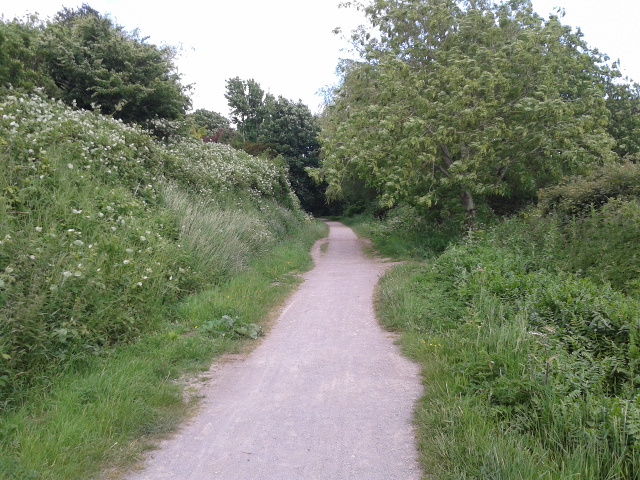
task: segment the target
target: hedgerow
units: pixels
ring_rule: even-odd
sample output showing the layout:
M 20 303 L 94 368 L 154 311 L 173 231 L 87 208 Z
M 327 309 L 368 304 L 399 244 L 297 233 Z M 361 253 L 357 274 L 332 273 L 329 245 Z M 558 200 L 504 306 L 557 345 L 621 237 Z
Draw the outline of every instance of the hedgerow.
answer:
M 162 316 L 171 314 L 171 308 L 182 296 L 222 280 L 245 266 L 250 255 L 255 255 L 307 219 L 292 192 L 283 167 L 229 148 L 185 139 L 168 145 L 158 142 L 139 128 L 91 112 L 76 110 L 42 96 L 14 94 L 0 99 L 0 406 L 16 403 L 27 387 L 37 385 L 46 386 L 48 377 L 82 362 L 88 356 L 105 354 L 111 346 L 135 340 L 141 333 L 152 331 Z

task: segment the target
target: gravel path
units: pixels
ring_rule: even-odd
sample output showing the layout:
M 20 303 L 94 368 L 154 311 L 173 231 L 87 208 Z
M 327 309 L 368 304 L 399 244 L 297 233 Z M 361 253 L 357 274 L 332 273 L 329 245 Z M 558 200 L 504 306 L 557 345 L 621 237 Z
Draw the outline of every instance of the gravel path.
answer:
M 418 367 L 401 356 L 391 334 L 382 330 L 374 318 L 373 289 L 388 265 L 363 256 L 361 244 L 350 229 L 337 222 L 329 222 L 330 236 L 314 246 L 315 268 L 305 275 L 305 281 L 290 299 L 268 335 L 247 358 L 216 367 L 205 389 L 200 411 L 171 438 L 147 456 L 142 470 L 129 476 L 129 480 L 235 480 L 292 480 L 299 479 L 412 480 L 420 477 L 411 418 L 414 405 L 422 391 Z

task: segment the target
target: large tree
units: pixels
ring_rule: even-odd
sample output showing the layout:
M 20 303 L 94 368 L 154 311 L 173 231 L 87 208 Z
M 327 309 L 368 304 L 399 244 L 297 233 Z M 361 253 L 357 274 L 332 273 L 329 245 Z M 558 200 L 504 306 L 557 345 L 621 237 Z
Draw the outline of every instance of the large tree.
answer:
M 174 64 L 176 52 L 174 48 L 166 46 L 160 47 L 150 44 L 136 32 L 129 33 L 87 5 L 75 10 L 63 9 L 44 30 L 40 46 L 45 60 L 44 68 L 60 90 L 62 99 L 81 108 L 98 110 L 102 113 L 130 122 L 144 123 L 154 119 L 177 119 L 183 116 L 190 104 L 188 93 L 189 87 L 182 85 Z
M 538 188 L 552 184 L 566 174 L 584 172 L 593 165 L 610 159 L 613 142 L 606 129 L 608 115 L 604 99 L 604 80 L 612 74 L 602 63 L 603 57 L 588 48 L 579 32 L 574 33 L 555 16 L 545 20 L 535 14 L 528 0 L 512 0 L 499 5 L 485 0 L 376 0 L 364 8 L 373 30 L 361 29 L 353 34 L 363 60 L 342 64 L 343 79 L 326 111 L 322 136 L 325 158 L 321 174 L 330 184 L 327 194 L 339 197 L 342 180 L 356 174 L 379 192 L 381 202 L 389 207 L 402 202 L 425 207 L 456 197 L 468 216 L 474 216 L 478 199 L 500 196 L 513 199 L 532 198 Z
M 227 100 L 231 113 L 231 120 L 237 127 L 243 141 L 256 142 L 258 135 L 258 129 L 262 123 L 264 116 L 264 105 L 265 93 L 258 83 L 254 79 L 242 80 L 238 76 L 227 80 L 225 97 Z
M 281 156 L 288 166 L 291 184 L 305 210 L 315 212 L 321 211 L 325 205 L 324 196 L 320 188 L 308 175 L 306 168 L 317 168 L 319 164 L 319 145 L 318 136 L 320 129 L 317 118 L 313 115 L 308 107 L 300 101 L 294 102 L 281 96 L 277 98 L 269 94 L 265 97 L 263 122 L 259 129 L 258 141 L 269 150 Z

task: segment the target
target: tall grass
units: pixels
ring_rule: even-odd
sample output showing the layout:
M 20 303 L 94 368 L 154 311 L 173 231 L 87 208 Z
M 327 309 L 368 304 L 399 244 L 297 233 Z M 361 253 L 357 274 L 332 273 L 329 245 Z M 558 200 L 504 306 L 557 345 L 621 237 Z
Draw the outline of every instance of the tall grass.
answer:
M 90 479 L 103 465 L 131 458 L 145 446 L 138 438 L 168 429 L 187 409 L 175 380 L 185 373 L 207 368 L 213 356 L 236 349 L 250 324 L 263 322 L 270 309 L 281 302 L 297 278 L 286 273 L 307 268 L 309 246 L 324 231 L 302 212 L 281 165 L 228 148 L 185 139 L 160 144 L 141 130 L 90 112 L 78 111 L 39 96 L 9 95 L 0 100 L 0 409 L 0 478 Z M 197 328 L 222 317 L 233 319 L 218 329 Z
M 634 201 L 615 202 L 571 222 L 532 211 L 488 229 L 474 231 L 429 262 L 400 266 L 381 280 L 378 310 L 387 327 L 404 332 L 403 347 L 422 364 L 427 392 L 416 414 L 422 462 L 426 472 L 442 479 L 514 479 L 636 479 L 640 474 L 640 397 L 638 393 L 640 365 L 640 302 L 628 294 L 635 277 L 624 256 L 637 254 L 638 247 L 627 243 L 627 250 L 615 251 L 636 228 Z M 580 247 L 591 254 L 578 255 Z M 616 220 L 622 214 L 628 221 Z

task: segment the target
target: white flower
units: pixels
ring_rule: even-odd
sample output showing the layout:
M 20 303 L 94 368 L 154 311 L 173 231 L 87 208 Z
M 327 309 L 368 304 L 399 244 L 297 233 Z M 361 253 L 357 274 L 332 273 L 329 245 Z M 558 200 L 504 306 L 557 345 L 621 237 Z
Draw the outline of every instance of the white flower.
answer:
M 128 253 L 133 253 L 133 249 L 129 248 L 128 247 L 125 251 Z
M 75 271 L 74 274 L 75 277 L 81 277 L 82 275 L 83 274 L 79 271 Z
M 68 278 L 72 276 L 73 275 L 72 272 L 68 271 L 64 271 L 62 274 L 64 278 Z
M 139 287 L 143 287 L 141 286 L 143 285 L 142 282 L 138 282 L 137 284 Z
M 39 233 L 43 231 L 43 228 L 39 226 L 37 227 L 35 227 L 36 232 L 40 232 Z
M 69 169 L 73 169 L 74 168 L 73 164 L 67 164 L 67 166 Z
M 128 265 L 130 262 L 130 260 L 126 259 L 128 260 L 124 260 L 123 263 L 124 265 Z
M 145 241 L 147 240 L 145 236 L 140 236 L 140 240 L 144 242 Z
M 99 214 L 98 212 L 98 217 L 103 218 L 104 216 L 104 215 L 101 211 Z
M 82 210 L 72 209 L 72 213 L 75 214 L 81 214 L 82 212 Z
M 73 245 L 78 246 L 83 246 L 84 244 L 84 242 L 80 240 L 75 240 L 73 243 Z
M 50 284 L 50 288 L 49 286 L 50 291 L 55 292 L 58 290 L 58 286 L 54 284 L 52 284 L 51 286 Z

